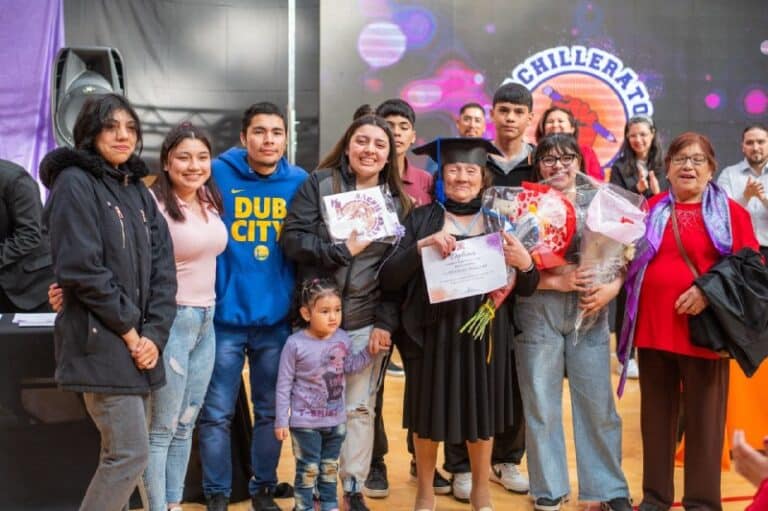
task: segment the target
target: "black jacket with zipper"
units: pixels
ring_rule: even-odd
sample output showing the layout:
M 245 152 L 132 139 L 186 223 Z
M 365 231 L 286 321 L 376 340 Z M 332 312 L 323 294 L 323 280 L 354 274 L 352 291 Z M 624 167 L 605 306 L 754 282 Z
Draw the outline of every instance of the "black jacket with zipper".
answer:
M 399 305 L 387 296 L 381 296 L 378 275 L 380 266 L 392 249 L 392 244 L 373 242 L 361 253 L 353 257 L 344 243 L 335 243 L 331 240 L 322 215 L 322 197 L 355 189 L 355 178 L 344 160 L 341 169 L 322 169 L 314 171 L 299 189 L 293 199 L 281 232 L 280 242 L 286 256 L 297 263 L 297 284 L 314 277 L 326 277 L 334 279 L 342 293 L 343 316 L 342 327 L 348 331 L 371 325 L 394 333 L 399 323 Z M 379 177 L 380 184 L 387 183 L 383 170 Z M 399 208 L 399 202 L 395 196 L 395 205 Z
M 64 304 L 56 319 L 54 334 L 57 361 L 56 380 L 62 388 L 75 391 L 115 394 L 144 394 L 166 383 L 161 357 L 154 369 L 147 371 L 138 370 L 121 336 L 133 328 L 154 342 L 162 353 L 175 315 L 176 274 L 172 243 L 165 220 L 140 178 L 149 173 L 142 159 L 134 156 L 118 169 L 113 168 L 95 153 L 64 148 L 50 152 L 40 164 L 42 183 L 52 191 L 44 211 L 44 220 L 50 234 L 55 276 L 64 293 Z
M 491 171 L 493 178 L 492 186 L 520 187 L 523 181 L 535 181 L 534 174 L 533 155 L 535 151 L 535 146 L 531 144 L 525 143 L 529 148 L 529 154 L 511 170 L 506 173 L 500 167 L 492 156 L 488 155 L 486 167 Z

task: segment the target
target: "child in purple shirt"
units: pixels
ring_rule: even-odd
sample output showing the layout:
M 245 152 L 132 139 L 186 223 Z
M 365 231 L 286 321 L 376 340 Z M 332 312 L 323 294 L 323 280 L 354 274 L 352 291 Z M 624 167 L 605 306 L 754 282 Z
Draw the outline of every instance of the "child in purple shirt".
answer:
M 275 434 L 279 441 L 286 439 L 290 428 L 294 455 L 296 459 L 295 496 L 295 511 L 313 510 L 313 490 L 317 487 L 321 511 L 338 510 L 337 495 L 337 474 L 340 449 L 346 433 L 345 384 L 345 374 L 359 372 L 372 363 L 372 359 L 368 351 L 350 355 L 350 340 L 346 332 L 340 329 L 341 319 L 341 304 L 340 291 L 334 282 L 326 279 L 313 279 L 302 284 L 300 296 L 301 301 L 300 314 L 307 326 L 288 338 L 281 354 L 276 389 L 276 409 Z

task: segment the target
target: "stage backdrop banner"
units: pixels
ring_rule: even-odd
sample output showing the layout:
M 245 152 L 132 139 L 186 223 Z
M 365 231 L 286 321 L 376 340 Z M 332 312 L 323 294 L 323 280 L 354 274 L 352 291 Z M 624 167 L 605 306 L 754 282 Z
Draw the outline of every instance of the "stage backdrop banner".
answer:
M 5 0 L 0 11 L 0 78 L 0 158 L 16 162 L 37 178 L 39 162 L 45 154 L 56 146 L 51 130 L 50 95 L 50 85 L 55 56 L 64 43 L 62 0 Z
M 320 89 L 321 153 L 332 147 L 350 123 L 355 109 L 362 103 L 376 104 L 393 96 L 408 100 L 416 112 L 417 143 L 457 133 L 454 120 L 462 103 L 476 102 L 490 109 L 494 92 L 502 83 L 516 82 L 528 87 L 534 98 L 534 122 L 552 105 L 570 108 L 579 124 L 579 142 L 592 148 L 605 168 L 620 155 L 626 120 L 634 115 L 653 115 L 664 145 L 683 131 L 694 130 L 710 136 L 722 166 L 741 160 L 740 143 L 743 126 L 768 117 L 768 11 L 765 0 L 681 0 L 673 2 L 662 0 L 543 0 L 534 2 L 443 0 L 324 0 L 321 4 Z M 488 117 L 486 137 L 493 138 L 493 125 Z M 525 134 L 534 143 L 534 125 Z

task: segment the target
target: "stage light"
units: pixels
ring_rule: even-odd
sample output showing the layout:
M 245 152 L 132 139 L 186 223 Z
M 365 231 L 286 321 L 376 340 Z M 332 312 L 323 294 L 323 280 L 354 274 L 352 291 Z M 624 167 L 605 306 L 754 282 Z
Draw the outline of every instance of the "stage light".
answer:
M 125 79 L 122 58 L 117 49 L 105 47 L 66 47 L 61 49 L 56 58 L 51 86 L 51 114 L 54 136 L 58 145 L 74 146 L 72 130 L 78 114 L 84 102 L 89 96 L 113 92 L 121 95 L 125 95 Z

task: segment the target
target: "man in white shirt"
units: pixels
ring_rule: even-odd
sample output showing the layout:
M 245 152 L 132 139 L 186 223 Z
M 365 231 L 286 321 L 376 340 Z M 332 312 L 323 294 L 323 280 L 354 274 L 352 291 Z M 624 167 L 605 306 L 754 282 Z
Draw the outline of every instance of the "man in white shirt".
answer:
M 768 187 L 768 128 L 765 124 L 755 123 L 744 128 L 742 139 L 742 149 L 745 159 L 740 163 L 724 168 L 717 179 L 717 183 L 725 190 L 728 195 L 747 209 L 750 214 L 762 255 L 768 260 L 768 195 L 766 191 Z

